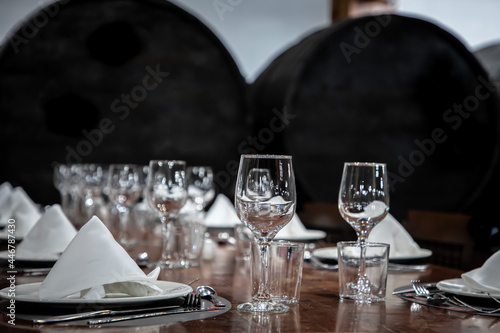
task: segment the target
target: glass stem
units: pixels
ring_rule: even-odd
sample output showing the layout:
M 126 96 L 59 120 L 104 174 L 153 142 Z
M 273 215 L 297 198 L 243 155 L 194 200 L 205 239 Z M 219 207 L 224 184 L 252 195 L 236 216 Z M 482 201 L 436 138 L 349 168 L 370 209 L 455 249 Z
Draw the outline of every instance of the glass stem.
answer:
M 161 219 L 162 226 L 163 240 L 161 254 L 161 264 L 167 266 L 171 263 L 172 258 L 171 257 L 171 253 L 169 247 L 169 239 L 170 237 L 169 233 L 170 231 L 168 225 L 171 221 L 172 220 L 165 216 L 164 215 Z
M 359 235 L 360 253 L 360 260 L 358 272 L 358 280 L 357 284 L 358 293 L 362 294 L 369 293 L 371 288 L 370 287 L 371 284 L 366 275 L 366 246 L 369 230 L 362 230 Z
M 122 246 L 126 247 L 125 246 L 129 245 L 129 241 L 130 241 L 128 232 L 129 226 L 129 209 L 126 207 L 120 205 L 117 207 L 119 219 L 119 242 Z
M 258 291 L 257 298 L 261 301 L 269 300 L 270 296 L 268 286 L 268 275 L 269 253 L 269 242 L 265 241 L 259 240 L 259 244 L 261 257 L 260 279 L 260 283 Z

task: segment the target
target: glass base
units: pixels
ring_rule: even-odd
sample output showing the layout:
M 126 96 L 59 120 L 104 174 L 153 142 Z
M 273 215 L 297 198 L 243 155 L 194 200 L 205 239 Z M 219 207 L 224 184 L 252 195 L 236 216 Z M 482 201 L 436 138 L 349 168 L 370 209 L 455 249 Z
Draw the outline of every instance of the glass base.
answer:
M 283 304 L 275 302 L 271 300 L 267 301 L 261 301 L 253 300 L 253 301 L 241 304 L 237 306 L 238 311 L 254 313 L 284 313 L 289 311 L 289 307 Z

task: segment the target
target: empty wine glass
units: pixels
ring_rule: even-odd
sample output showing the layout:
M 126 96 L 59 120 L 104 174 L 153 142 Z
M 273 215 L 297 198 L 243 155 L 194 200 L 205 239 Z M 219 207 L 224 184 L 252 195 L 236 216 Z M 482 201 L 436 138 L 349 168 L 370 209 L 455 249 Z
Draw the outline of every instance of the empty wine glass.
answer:
M 185 175 L 186 164 L 184 161 L 166 160 L 152 160 L 149 165 L 148 178 L 145 193 L 150 206 L 160 217 L 163 227 L 163 240 L 161 260 L 157 265 L 163 268 L 174 268 L 181 267 L 184 265 L 175 261 L 173 257 L 173 252 L 175 252 L 175 242 L 169 242 L 170 238 L 168 224 L 174 220 L 185 203 L 187 198 Z
M 187 188 L 188 200 L 193 203 L 197 211 L 201 212 L 214 197 L 215 193 L 213 181 L 213 171 L 211 167 L 203 166 L 193 166 L 186 169 Z
M 265 155 L 242 155 L 240 162 L 236 185 L 235 206 L 238 217 L 253 233 L 259 246 L 261 255 L 260 280 L 258 291 L 251 301 L 237 306 L 238 310 L 247 312 L 268 313 L 279 313 L 289 311 L 288 306 L 274 301 L 270 297 L 268 285 L 268 256 L 270 243 L 276 235 L 292 218 L 295 212 L 296 200 L 295 182 L 291 156 Z
M 92 216 L 97 215 L 101 217 L 99 210 L 103 204 L 103 190 L 107 181 L 107 169 L 99 164 L 91 163 L 93 164 L 86 164 L 82 165 L 81 185 L 81 189 L 83 197 L 84 210 L 86 214 L 86 220 L 90 219 Z
M 71 199 L 70 192 L 70 169 L 68 165 L 55 162 L 53 165 L 53 181 L 55 188 L 59 191 L 61 198 L 61 206 L 64 212 L 67 216 L 72 217 L 70 208 L 71 202 L 70 204 Z
M 109 168 L 108 177 L 108 184 L 109 198 L 116 206 L 118 212 L 120 223 L 118 234 L 118 240 L 120 244 L 129 250 L 135 245 L 135 228 L 132 224 L 133 220 L 130 217 L 130 210 L 136 203 L 141 195 L 143 190 L 141 176 L 141 172 L 140 167 L 134 164 L 111 164 Z
M 353 227 L 357 234 L 361 250 L 360 253 L 360 263 L 357 281 L 351 283 L 350 287 L 357 290 L 357 300 L 362 302 L 366 299 L 371 297 L 370 290 L 371 284 L 365 273 L 365 267 L 366 263 L 365 259 L 367 239 L 371 230 L 376 225 L 384 219 L 388 213 L 389 209 L 389 188 L 386 165 L 382 163 L 369 163 L 349 162 L 344 164 L 342 179 L 339 192 L 338 205 L 341 216 Z

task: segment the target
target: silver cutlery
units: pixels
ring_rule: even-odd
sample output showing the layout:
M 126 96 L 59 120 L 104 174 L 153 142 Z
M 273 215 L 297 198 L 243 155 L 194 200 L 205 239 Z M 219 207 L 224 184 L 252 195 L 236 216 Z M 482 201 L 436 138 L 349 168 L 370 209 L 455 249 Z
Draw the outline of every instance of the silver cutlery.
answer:
M 186 312 L 186 310 L 195 309 L 199 309 L 201 306 L 200 296 L 191 293 L 186 296 L 185 301 L 182 305 L 160 306 L 161 307 L 146 308 L 122 310 L 102 310 L 66 315 L 56 316 L 43 319 L 34 319 L 33 324 L 41 324 L 54 323 L 99 317 L 108 316 L 114 316 L 135 314 L 139 313 L 143 315 L 150 313 L 166 313 L 164 314 Z
M 421 284 L 419 280 L 412 280 L 411 282 L 417 296 L 421 296 L 426 297 L 427 301 L 431 303 L 442 303 L 447 301 L 457 306 L 467 308 L 483 314 L 492 314 L 498 312 L 500 312 L 500 308 L 494 309 L 488 309 L 482 308 L 468 304 L 462 300 L 454 296 L 450 298 L 439 293 L 431 293 L 426 287 Z M 488 293 L 489 297 L 499 303 L 500 301 Z
M 445 296 L 438 293 L 432 293 L 424 286 L 420 282 L 420 280 L 411 280 L 411 283 L 414 290 L 417 296 L 426 297 L 427 301 L 433 303 L 442 303 L 449 300 L 449 298 Z
M 109 317 L 101 319 L 96 319 L 88 320 L 87 323 L 89 325 L 99 325 L 103 324 L 119 322 L 123 321 L 147 318 L 166 315 L 179 314 L 199 312 L 214 310 L 213 308 L 202 308 L 201 305 L 200 295 L 191 293 L 187 296 L 188 298 L 187 302 L 190 306 L 168 311 L 152 312 L 131 315 L 119 317 Z
M 225 307 L 225 304 L 223 303 L 216 297 L 217 293 L 212 287 L 208 286 L 199 286 L 196 290 L 199 295 L 200 293 L 201 297 L 203 297 L 209 299 L 215 307 Z
M 199 312 L 212 311 L 217 310 L 212 308 L 202 308 L 198 309 L 181 309 L 173 311 L 168 311 L 148 313 L 131 315 L 130 316 L 116 317 L 111 317 L 100 319 L 94 319 L 87 322 L 88 325 L 98 325 L 117 322 L 131 320 L 147 318 L 159 316 L 178 314 L 190 313 Z

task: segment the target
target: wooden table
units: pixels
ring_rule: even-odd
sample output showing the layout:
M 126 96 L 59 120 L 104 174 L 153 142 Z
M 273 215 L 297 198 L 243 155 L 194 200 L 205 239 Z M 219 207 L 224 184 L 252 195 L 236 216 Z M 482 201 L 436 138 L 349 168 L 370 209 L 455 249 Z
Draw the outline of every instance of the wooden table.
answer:
M 215 260 L 204 262 L 201 267 L 166 271 L 160 275 L 160 279 L 186 283 L 198 277 L 202 278 L 192 286 L 205 284 L 213 286 L 221 296 L 229 300 L 234 305 L 229 312 L 209 319 L 149 326 L 122 328 L 106 328 L 70 327 L 72 332 L 89 332 L 93 331 L 116 332 L 276 332 L 446 332 L 500 332 L 500 317 L 477 316 L 424 306 L 405 301 L 391 294 L 395 288 L 409 284 L 411 279 L 419 279 L 425 282 L 436 282 L 443 279 L 459 277 L 462 271 L 432 265 L 426 272 L 398 273 L 390 273 L 388 279 L 388 294 L 386 302 L 368 305 L 356 305 L 350 301 L 340 301 L 338 294 L 338 272 L 321 270 L 308 266 L 304 268 L 300 304 L 291 307 L 290 313 L 269 315 L 253 315 L 237 311 L 235 306 L 248 300 L 250 296 L 250 272 L 248 263 L 234 261 L 235 248 L 231 246 L 221 246 L 216 249 Z M 49 325 L 34 327 L 29 323 L 16 320 L 16 326 L 8 325 L 6 315 L 1 315 L 0 332 L 65 332 L 69 328 Z M 20 274 L 17 278 L 18 284 L 42 281 L 45 277 L 24 277 Z M 8 287 L 7 276 L 3 272 L 0 276 L 0 288 Z

